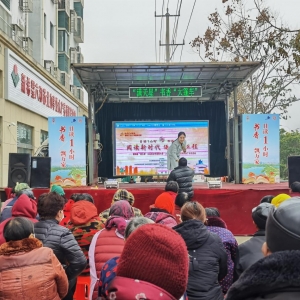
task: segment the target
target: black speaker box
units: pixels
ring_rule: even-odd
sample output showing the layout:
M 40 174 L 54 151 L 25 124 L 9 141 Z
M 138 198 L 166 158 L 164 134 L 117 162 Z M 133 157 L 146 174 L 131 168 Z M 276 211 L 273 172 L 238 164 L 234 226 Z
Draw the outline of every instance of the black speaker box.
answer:
M 50 184 L 51 166 L 51 158 L 49 157 L 31 157 L 31 168 L 30 187 L 33 188 L 50 188 Z
M 292 183 L 296 181 L 300 181 L 300 156 L 289 156 L 288 159 L 288 173 L 289 185 L 290 187 Z
M 29 184 L 30 182 L 30 168 L 31 156 L 30 154 L 22 153 L 9 153 L 9 158 L 8 179 L 8 187 L 12 188 L 15 187 L 15 186 L 17 182 L 21 183 L 25 183 Z

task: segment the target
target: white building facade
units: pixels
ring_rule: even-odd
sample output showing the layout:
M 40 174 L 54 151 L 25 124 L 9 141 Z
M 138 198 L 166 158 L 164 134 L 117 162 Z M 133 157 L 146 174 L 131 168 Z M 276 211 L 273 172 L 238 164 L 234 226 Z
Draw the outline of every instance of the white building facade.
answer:
M 86 104 L 84 106 L 82 88 L 70 69 L 70 63 L 83 62 L 83 57 L 80 51 L 80 45 L 83 41 L 83 1 L 33 0 L 0 0 L 0 189 L 6 187 L 8 182 L 9 159 L 9 153 L 28 153 L 33 155 L 48 136 L 48 117 L 57 116 L 88 116 Z

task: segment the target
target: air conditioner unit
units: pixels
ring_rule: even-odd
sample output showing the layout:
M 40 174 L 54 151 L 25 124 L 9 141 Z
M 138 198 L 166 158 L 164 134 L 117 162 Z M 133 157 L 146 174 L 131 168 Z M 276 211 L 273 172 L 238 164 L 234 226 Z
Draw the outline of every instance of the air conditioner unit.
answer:
M 67 90 L 70 91 L 70 78 L 69 74 L 65 72 L 61 72 L 61 81 L 60 81 L 62 85 L 64 85 Z
M 22 37 L 23 43 L 23 50 L 26 51 L 31 57 L 33 54 L 33 40 L 29 37 Z
M 54 69 L 54 76 L 60 83 L 61 81 L 61 72 L 59 68 L 55 66 Z
M 82 102 L 84 102 L 84 93 L 82 88 L 77 88 L 77 98 Z
M 19 0 L 19 5 L 20 9 L 24 12 L 31 12 L 29 13 L 33 12 L 33 0 Z
M 77 63 L 84 63 L 84 58 L 82 54 L 83 53 L 77 53 Z
M 77 32 L 77 14 L 75 10 L 71 10 L 70 12 L 71 18 L 71 32 L 73 33 Z
M 22 47 L 23 49 L 23 29 L 17 24 L 11 24 L 12 32 L 12 38 L 18 46 Z
M 54 62 L 51 60 L 45 60 L 44 63 L 44 67 L 47 71 L 53 75 L 54 75 Z
M 23 31 L 23 28 L 18 24 L 11 24 L 12 30 L 16 32 L 19 31 Z
M 76 48 L 70 48 L 70 55 L 71 63 L 77 63 L 77 53 Z
M 70 85 L 70 90 L 72 94 L 76 97 L 77 97 L 77 86 L 73 85 Z

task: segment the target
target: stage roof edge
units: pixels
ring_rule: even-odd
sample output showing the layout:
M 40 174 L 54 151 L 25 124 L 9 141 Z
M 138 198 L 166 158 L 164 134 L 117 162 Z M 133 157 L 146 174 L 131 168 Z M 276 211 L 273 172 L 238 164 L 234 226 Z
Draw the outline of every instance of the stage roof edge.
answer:
M 262 62 L 190 62 L 188 63 L 119 63 L 90 63 L 72 64 L 71 67 L 79 80 L 86 90 L 94 93 L 96 102 L 152 102 L 163 101 L 167 102 L 204 101 L 224 101 L 233 88 L 239 85 L 256 72 L 261 66 Z M 202 96 L 193 98 L 181 97 L 171 97 L 166 99 L 158 98 L 142 98 L 133 99 L 129 97 L 129 87 L 149 87 L 151 86 L 155 87 L 172 86 L 202 86 Z

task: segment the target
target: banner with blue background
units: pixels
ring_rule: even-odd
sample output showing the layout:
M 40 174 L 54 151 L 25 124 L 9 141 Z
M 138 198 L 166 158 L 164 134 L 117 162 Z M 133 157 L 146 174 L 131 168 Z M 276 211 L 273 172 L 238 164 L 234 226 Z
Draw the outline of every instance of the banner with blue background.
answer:
M 260 183 L 276 183 L 280 182 L 280 145 L 279 122 L 279 114 L 246 114 L 242 116 L 242 181 L 246 184 L 253 183 L 251 184 Z
M 54 184 L 64 186 L 81 186 L 86 185 L 86 146 L 85 117 L 48 117 L 49 139 L 49 155 L 51 158 L 51 184 Z

